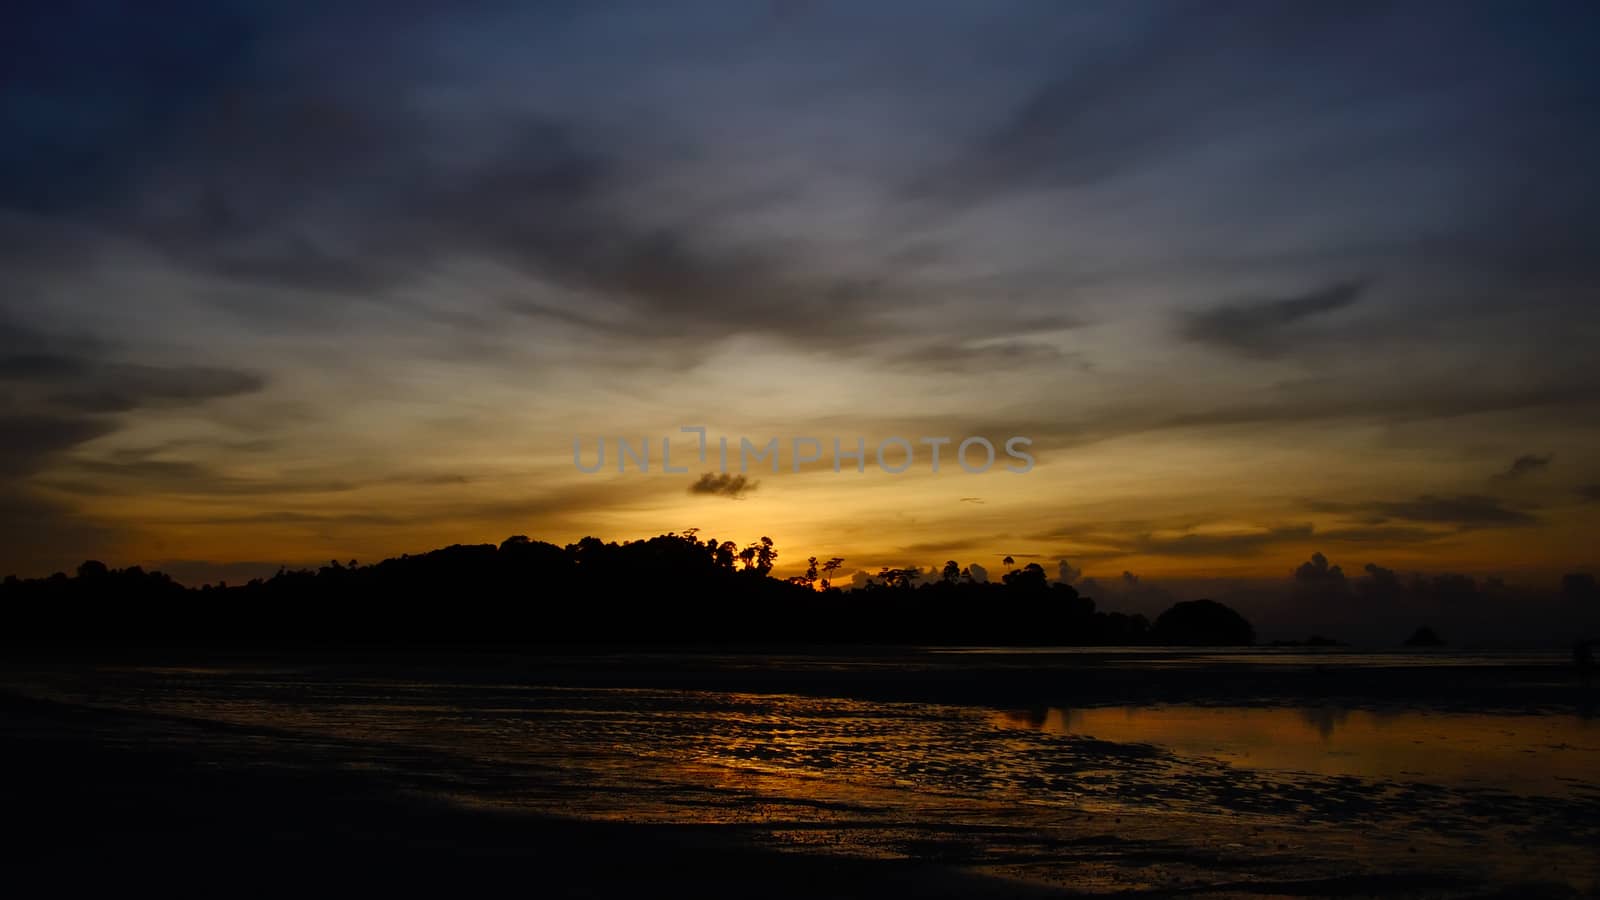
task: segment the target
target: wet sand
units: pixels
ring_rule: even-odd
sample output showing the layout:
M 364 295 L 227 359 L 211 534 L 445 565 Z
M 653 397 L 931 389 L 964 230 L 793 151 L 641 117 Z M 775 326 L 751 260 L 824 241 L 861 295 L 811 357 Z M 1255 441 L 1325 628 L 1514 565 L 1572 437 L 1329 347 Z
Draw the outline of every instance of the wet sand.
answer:
M 31 828 L 15 857 L 75 879 L 241 884 L 289 883 L 324 865 L 342 879 L 397 887 L 508 876 L 551 896 L 620 896 L 667 889 L 705 896 L 990 896 L 1135 894 L 1209 896 L 1584 896 L 1600 885 L 1600 751 L 1585 689 L 1553 657 L 1114 653 L 1000 654 L 859 651 L 761 657 L 736 654 L 604 654 L 400 659 L 392 655 L 130 660 L 95 665 L 13 660 L 4 672 L 8 797 Z
M 361 761 L 382 756 L 384 749 L 346 746 L 342 753 L 305 754 L 271 733 L 156 721 L 0 695 L 6 765 L 3 776 L 7 818 L 15 829 L 5 850 L 8 881 L 66 894 L 117 889 L 229 895 L 338 890 L 476 893 L 502 888 L 539 896 L 636 898 L 684 888 L 702 897 L 1023 897 L 1047 895 L 1044 890 L 919 861 L 788 854 L 761 848 L 745 828 L 595 822 L 462 806 L 395 789 L 381 777 L 360 772 Z M 131 747 L 113 735 L 152 730 L 187 733 L 190 742 Z M 258 744 L 260 754 L 237 752 L 240 736 Z

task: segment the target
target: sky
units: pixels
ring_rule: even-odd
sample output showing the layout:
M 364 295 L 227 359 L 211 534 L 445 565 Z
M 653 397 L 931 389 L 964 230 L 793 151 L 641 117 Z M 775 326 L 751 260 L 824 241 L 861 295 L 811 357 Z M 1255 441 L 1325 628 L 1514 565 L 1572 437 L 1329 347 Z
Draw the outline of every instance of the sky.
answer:
M 0 572 L 40 576 L 90 558 L 162 569 L 194 582 L 525 535 L 563 545 L 590 534 L 618 541 L 688 528 L 742 544 L 771 535 L 786 575 L 810 555 L 845 557 L 847 571 L 958 560 L 999 571 L 1003 555 L 1095 579 L 1284 579 L 1316 551 L 1342 564 L 1542 581 L 1595 567 L 1600 504 L 1595 338 L 1600 334 L 1600 77 L 1594 55 L 1600 20 L 1589 3 L 692 2 L 332 4 L 21 2 L 0 14 Z M 923 437 L 989 438 L 1000 454 L 990 471 L 932 470 Z M 780 470 L 717 471 L 716 437 L 784 444 Z M 598 441 L 655 444 L 650 470 L 582 472 Z M 870 450 L 893 436 L 916 445 L 910 469 L 882 472 Z M 868 445 L 867 471 L 832 471 L 832 440 Z M 793 471 L 789 441 L 817 438 L 823 458 Z M 1002 443 L 1028 438 L 1032 469 L 1010 473 Z M 703 465 L 685 426 L 705 427 L 714 447 Z M 660 471 L 664 437 L 683 472 Z

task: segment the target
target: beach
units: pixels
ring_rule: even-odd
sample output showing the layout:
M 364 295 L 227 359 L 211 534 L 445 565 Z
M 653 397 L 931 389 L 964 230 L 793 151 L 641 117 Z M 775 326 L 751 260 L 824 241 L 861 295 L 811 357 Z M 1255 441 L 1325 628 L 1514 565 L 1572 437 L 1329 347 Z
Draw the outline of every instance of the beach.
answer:
M 12 849 L 18 861 L 69 882 L 267 886 L 329 875 L 354 884 L 413 886 L 424 878 L 463 884 L 506 876 L 554 896 L 607 896 L 670 888 L 707 896 L 1013 896 L 1138 894 L 1204 896 L 1584 896 L 1600 885 L 1600 728 L 1586 687 L 1557 653 L 1450 653 L 885 648 L 772 652 L 303 653 L 292 655 L 131 654 L 112 660 L 11 659 L 3 679 L 10 805 L 31 826 Z

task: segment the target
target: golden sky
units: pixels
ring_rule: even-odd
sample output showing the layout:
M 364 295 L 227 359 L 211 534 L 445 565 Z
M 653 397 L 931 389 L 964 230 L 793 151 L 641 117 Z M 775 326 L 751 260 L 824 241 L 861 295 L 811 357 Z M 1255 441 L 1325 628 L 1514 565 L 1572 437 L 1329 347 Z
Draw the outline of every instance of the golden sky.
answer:
M 0 197 L 0 396 L 5 398 L 0 570 L 41 575 L 91 556 L 207 580 L 524 535 L 563 544 L 590 534 L 617 541 L 694 527 L 725 540 L 776 539 L 784 575 L 810 555 L 846 557 L 846 570 L 960 561 L 997 569 L 1004 555 L 1098 576 L 1282 578 L 1317 550 L 1344 564 L 1543 579 L 1594 566 L 1600 503 L 1594 347 L 1599 153 L 1585 44 L 1552 13 L 1512 17 L 1476 7 L 1446 21 L 1420 8 L 1306 18 L 1240 9 L 1191 20 L 1178 6 L 997 3 L 940 8 L 887 3 L 856 11 L 819 5 L 776 17 L 759 4 L 551 11 L 473 8 L 397 21 L 334 14 L 201 11 L 184 35 L 130 17 L 32 22 L 32 51 L 16 56 Z M 709 470 L 581 473 L 571 443 L 672 438 L 689 461 L 687 425 L 755 441 L 1028 437 L 1038 464 L 1029 473 L 930 471 L 925 446 L 907 473 L 831 471 L 830 460 L 758 473 L 738 496 L 690 489 Z

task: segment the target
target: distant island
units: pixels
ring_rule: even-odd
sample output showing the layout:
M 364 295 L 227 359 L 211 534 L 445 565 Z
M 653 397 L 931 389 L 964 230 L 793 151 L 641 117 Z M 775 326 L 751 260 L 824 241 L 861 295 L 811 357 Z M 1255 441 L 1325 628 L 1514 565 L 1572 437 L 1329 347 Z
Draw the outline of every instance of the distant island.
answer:
M 1440 647 L 1446 645 L 1446 641 L 1431 627 L 1422 626 L 1415 631 L 1403 642 L 1403 646 L 1412 648 L 1423 647 Z
M 1100 611 L 1071 585 L 1051 581 L 1042 567 L 1032 562 L 988 582 L 952 561 L 930 578 L 917 569 L 884 569 L 861 586 L 847 591 L 832 583 L 844 560 L 810 558 L 804 574 L 782 579 L 771 576 L 779 551 L 768 537 L 743 546 L 690 532 L 616 543 L 589 537 L 564 547 L 513 535 L 500 544 L 459 545 L 366 565 L 333 561 L 318 569 L 290 569 L 241 585 L 185 587 L 162 573 L 85 561 L 72 577 L 63 572 L 39 580 L 8 577 L 0 587 L 5 642 L 15 644 L 279 646 L 409 643 L 474 645 L 593 644 L 898 644 L 1019 646 L 1170 645 L 1250 645 L 1256 641 L 1255 628 L 1234 610 L 1208 599 L 1178 603 L 1151 622 L 1143 616 Z

